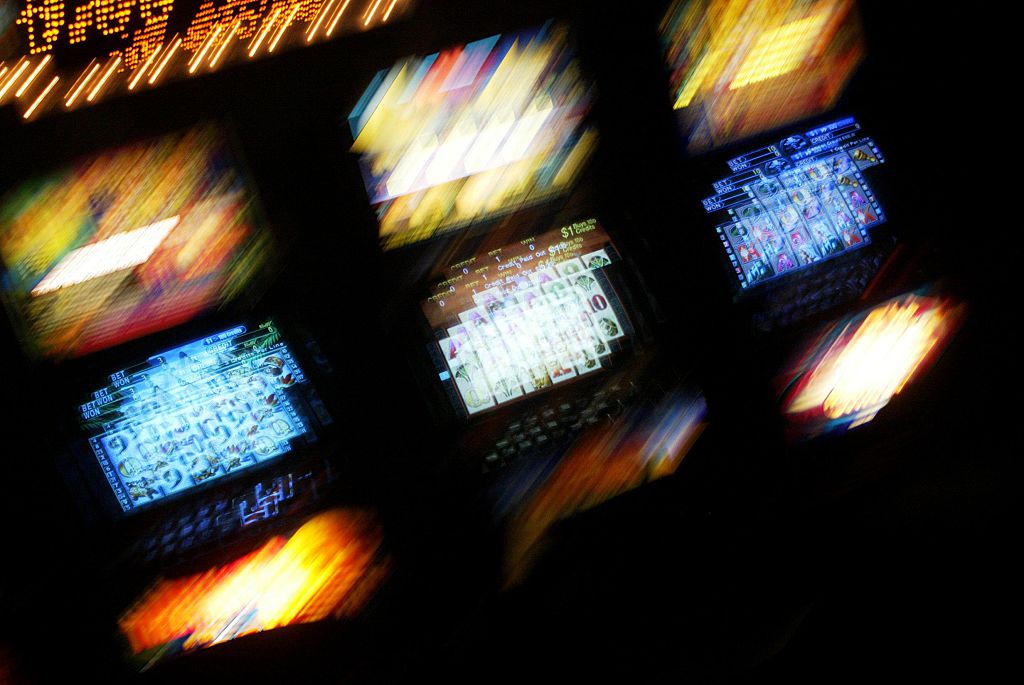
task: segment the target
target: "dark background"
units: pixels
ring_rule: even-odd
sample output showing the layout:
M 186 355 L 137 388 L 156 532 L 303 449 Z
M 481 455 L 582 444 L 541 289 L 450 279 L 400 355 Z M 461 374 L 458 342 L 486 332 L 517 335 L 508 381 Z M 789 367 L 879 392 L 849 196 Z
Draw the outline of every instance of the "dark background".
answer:
M 999 387 L 1007 384 L 1007 342 L 997 265 L 987 251 L 968 189 L 973 141 L 969 85 L 956 76 L 963 51 L 949 48 L 959 17 L 892 3 L 861 2 L 868 55 L 833 112 L 695 158 L 686 154 L 673 116 L 656 29 L 667 2 L 608 7 L 572 2 L 424 2 L 411 20 L 23 126 L 10 108 L 0 114 L 0 189 L 88 152 L 213 119 L 228 121 L 258 187 L 271 225 L 286 244 L 257 309 L 294 311 L 308 322 L 335 363 L 343 431 L 337 445 L 353 468 L 353 497 L 378 507 L 396 563 L 394 575 L 363 617 L 349 623 L 301 626 L 246 638 L 162 666 L 143 680 L 346 682 L 548 678 L 715 682 L 848 681 L 957 675 L 981 680 L 1009 645 L 999 621 L 1007 611 L 1010 548 L 1009 443 Z M 431 419 L 406 341 L 385 334 L 401 329 L 430 245 L 382 255 L 344 119 L 374 73 L 406 55 L 427 53 L 503 31 L 529 27 L 554 16 L 571 22 L 584 69 L 598 84 L 593 116 L 603 139 L 575 201 L 601 217 L 661 308 L 652 336 L 692 370 L 708 396 L 710 426 L 673 477 L 644 486 L 555 527 L 552 547 L 523 588 L 499 593 L 497 558 L 500 536 L 487 519 L 478 474 L 449 460 L 446 432 Z M 874 302 L 939 279 L 969 306 L 964 325 L 937 364 L 892 401 L 873 423 L 845 435 L 787 447 L 770 388 L 775 371 L 816 324 L 858 308 L 856 301 L 772 335 L 753 332 L 700 203 L 734 154 L 845 114 L 855 115 L 888 159 L 871 178 L 899 248 Z M 124 350 L 66 364 L 27 363 L 6 322 L 0 340 L 6 371 L 0 531 L 5 552 L 0 572 L 0 641 L 25 682 L 54 682 L 69 668 L 80 676 L 126 680 L 112 623 L 123 604 L 95 549 L 97 530 L 74 505 L 54 461 L 65 445 L 59 432 L 89 370 L 113 363 Z M 366 345 L 388 364 L 355 364 Z M 156 342 L 202 328 L 204 321 L 155 338 Z M 147 579 L 124 578 L 125 597 Z

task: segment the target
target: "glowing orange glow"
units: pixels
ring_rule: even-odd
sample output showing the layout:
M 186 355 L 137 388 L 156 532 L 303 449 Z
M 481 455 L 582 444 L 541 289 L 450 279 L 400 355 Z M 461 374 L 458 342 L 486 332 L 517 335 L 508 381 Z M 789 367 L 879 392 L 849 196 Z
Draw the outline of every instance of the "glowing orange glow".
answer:
M 25 26 L 28 54 L 14 64 L 0 60 L 0 99 L 17 87 L 16 97 L 33 98 L 30 88 L 50 78 L 53 61 L 48 53 L 40 64 L 32 56 L 71 45 L 101 42 L 106 55 L 93 60 L 103 66 L 120 57 L 119 65 L 93 98 L 79 97 L 92 87 L 99 72 L 90 73 L 92 63 L 81 72 L 59 71 L 62 80 L 73 84 L 65 100 L 76 106 L 94 102 L 101 92 L 125 91 L 117 80 L 121 79 L 131 93 L 146 76 L 151 84 L 200 74 L 207 60 L 211 70 L 224 63 L 257 58 L 333 36 L 352 0 L 262 0 L 256 4 L 248 0 L 203 0 L 198 8 L 170 0 L 82 0 L 82 5 L 66 7 L 68 0 L 22 0 L 26 3 L 16 23 Z M 359 0 L 364 13 L 359 24 L 352 23 L 350 30 L 369 28 L 377 18 L 386 23 L 394 14 L 405 12 L 410 2 L 397 9 L 397 0 Z M 49 98 L 40 104 L 38 114 L 54 108 L 56 98 Z M 180 40 L 168 35 L 171 26 L 184 27 Z M 226 48 L 234 38 L 245 46 L 234 52 Z M 301 26 L 294 33 L 305 32 L 305 40 L 288 34 L 293 25 Z M 88 84 L 80 91 L 79 75 L 88 75 Z M 174 61 L 174 52 L 183 52 L 185 57 Z M 182 14 L 194 11 L 191 17 Z
M 148 80 L 149 85 L 154 84 L 174 53 L 180 46 L 183 41 L 179 36 L 169 47 L 162 58 L 160 63 Z
M 151 53 L 132 79 L 129 84 L 129 90 L 133 90 L 150 65 L 163 48 L 163 45 L 158 45 Z
M 322 5 L 310 30 L 307 34 L 307 43 L 312 41 L 321 24 L 328 15 L 335 1 L 336 0 L 328 0 L 327 4 Z
M 345 11 L 351 0 L 345 0 L 345 1 L 327 29 L 326 34 L 327 37 L 330 37 Z
M 528 491 L 508 522 L 508 545 L 505 551 L 504 572 L 506 586 L 513 586 L 522 581 L 542 547 L 547 532 L 554 523 L 576 513 L 593 507 L 619 494 L 635 488 L 642 484 L 674 473 L 706 426 L 706 403 L 700 395 L 679 393 L 660 402 L 650 413 L 636 410 L 618 419 L 616 424 L 597 427 L 577 439 L 560 459 L 550 474 L 527 485 Z
M 943 309 L 926 309 L 918 302 L 912 301 L 906 304 L 893 303 L 872 311 L 847 340 L 829 352 L 813 372 L 809 382 L 786 410 L 791 413 L 803 411 L 814 406 L 821 406 L 830 418 L 845 416 L 867 408 L 883 405 L 900 392 L 935 345 L 944 322 Z
M 92 66 L 86 73 L 84 77 L 80 81 L 77 86 L 72 88 L 72 91 L 69 95 L 68 99 L 65 104 L 69 108 L 73 105 L 79 95 L 98 70 L 100 69 L 100 65 L 97 63 Z
M 87 102 L 92 102 L 121 62 L 121 58 L 118 57 L 112 61 L 106 72 L 89 94 L 87 98 Z
M 827 18 L 823 13 L 788 23 L 776 29 L 763 32 L 757 42 L 742 64 L 729 86 L 731 90 L 786 74 L 798 68 L 808 56 Z
M 4 98 L 11 86 L 19 79 L 21 74 L 31 63 L 27 60 L 23 60 L 20 64 L 8 78 L 7 82 L 0 87 L 0 101 Z
M 956 327 L 963 308 L 945 300 L 912 294 L 891 301 L 828 329 L 810 348 L 810 353 L 782 378 L 785 385 L 794 387 L 784 405 L 784 412 L 794 419 L 831 421 L 849 427 L 867 423 L 918 374 L 924 364 L 938 352 Z
M 272 53 L 288 27 L 289 27 L 301 6 L 301 2 L 297 2 L 277 33 L 268 48 L 268 53 Z
M 279 7 L 265 22 L 262 29 L 251 46 L 248 54 L 251 59 L 259 49 L 264 40 L 269 33 L 281 11 Z
M 222 25 L 217 25 L 204 42 L 200 49 L 193 58 L 190 64 L 189 73 L 194 74 L 199 65 L 204 59 L 206 54 L 215 42 L 222 29 Z
M 35 68 L 15 93 L 15 97 L 20 98 L 25 92 L 29 86 L 35 79 L 43 68 L 49 61 L 52 57 L 50 55 L 46 55 Z
M 233 38 L 241 20 L 236 20 L 233 24 L 227 35 L 211 60 L 210 65 L 211 69 L 215 68 L 218 62 L 225 51 L 232 38 Z
M 864 53 L 859 17 L 854 0 L 674 0 L 660 25 L 669 67 L 674 106 L 689 132 L 689 147 L 694 151 L 707 149 L 829 109 L 836 101 Z
M 375 1 L 365 18 L 363 23 L 363 27 L 368 26 L 380 4 L 381 0 L 375 0 Z
M 54 76 L 49 85 L 47 86 L 26 111 L 23 116 L 24 119 L 29 119 L 35 111 L 39 105 L 47 96 L 55 86 L 59 80 L 59 76 Z
M 289 537 L 276 536 L 256 551 L 229 564 L 191 576 L 159 581 L 118 622 L 134 654 L 184 638 L 182 650 L 189 651 L 234 639 L 240 636 L 293 624 L 354 616 L 361 610 L 385 577 L 388 562 L 377 559 L 382 536 L 371 516 L 363 512 L 332 510 L 314 517 Z

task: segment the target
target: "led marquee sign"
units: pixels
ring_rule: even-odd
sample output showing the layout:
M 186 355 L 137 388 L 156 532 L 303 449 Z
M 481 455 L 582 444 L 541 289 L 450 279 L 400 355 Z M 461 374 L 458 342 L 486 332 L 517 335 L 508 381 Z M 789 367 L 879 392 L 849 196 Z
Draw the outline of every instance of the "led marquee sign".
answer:
M 116 92 L 131 92 L 169 80 L 216 70 L 228 63 L 255 59 L 273 52 L 327 40 L 347 32 L 367 30 L 386 23 L 413 6 L 409 0 L 20 0 L 0 0 L 0 105 L 18 100 L 24 120 L 47 110 L 68 109 L 89 104 Z

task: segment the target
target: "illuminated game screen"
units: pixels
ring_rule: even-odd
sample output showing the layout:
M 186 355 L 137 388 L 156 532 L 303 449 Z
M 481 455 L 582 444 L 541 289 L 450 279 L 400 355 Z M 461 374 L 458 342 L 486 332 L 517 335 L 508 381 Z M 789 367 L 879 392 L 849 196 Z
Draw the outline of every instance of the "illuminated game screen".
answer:
M 595 219 L 589 219 L 465 259 L 447 267 L 444 279 L 435 283 L 423 309 L 435 333 L 441 380 L 454 387 L 454 402 L 472 415 L 600 370 L 629 333 L 629 321 L 604 271 L 618 257 L 606 234 Z
M 268 321 L 255 328 L 238 326 L 151 356 L 147 360 L 109 375 L 109 383 L 93 392 L 90 399 L 79 407 L 79 419 L 91 449 L 124 513 L 266 462 L 316 439 L 315 425 L 331 422 L 273 321 Z
M 287 626 L 331 619 L 349 619 L 359 614 L 371 600 L 389 573 L 390 559 L 382 550 L 383 533 L 372 511 L 332 509 L 316 515 L 288 535 L 276 535 L 252 553 L 227 564 L 185 577 L 161 578 L 122 615 L 118 623 L 135 664 L 144 671 L 163 659 L 216 645 L 248 635 Z
M 591 101 L 589 86 L 583 81 L 577 62 L 568 49 L 565 30 L 549 23 L 539 30 L 512 35 L 498 35 L 424 57 L 409 58 L 376 75 L 349 117 L 355 152 L 359 153 L 369 199 L 377 209 L 382 247 L 389 249 L 416 242 L 480 219 L 508 212 L 568 190 L 596 142 L 596 134 L 582 122 Z
M 0 259 L 4 267 L 2 294 L 25 350 L 34 357 L 61 358 L 80 356 L 179 324 L 228 302 L 243 292 L 274 250 L 270 235 L 257 220 L 256 201 L 221 130 L 213 126 L 202 127 L 95 155 L 24 183 L 0 198 Z
M 690 151 L 701 152 L 829 110 L 840 96 L 864 55 L 863 31 L 854 0 L 675 0 L 662 20 L 660 29 L 670 77 L 671 96 Z
M 867 244 L 870 240 L 869 229 L 886 219 L 862 171 L 885 161 L 874 141 L 861 135 L 860 126 L 850 117 L 788 137 L 779 142 L 727 161 L 732 174 L 713 184 L 716 194 L 702 201 L 707 213 L 723 218 L 716 229 L 741 288 L 746 289 Z
M 826 327 L 779 376 L 778 382 L 783 414 L 787 421 L 791 437 L 805 439 L 831 432 L 844 431 L 869 422 L 914 378 L 943 350 L 962 318 L 964 307 L 950 298 L 937 295 L 926 289 L 898 297 Z
M 179 0 L 0 0 L 0 105 L 9 104 L 19 107 L 22 121 L 92 105 L 112 97 L 127 96 L 177 80 L 197 77 L 247 62 L 395 23 L 399 18 L 410 14 L 416 2 L 410 0 Z

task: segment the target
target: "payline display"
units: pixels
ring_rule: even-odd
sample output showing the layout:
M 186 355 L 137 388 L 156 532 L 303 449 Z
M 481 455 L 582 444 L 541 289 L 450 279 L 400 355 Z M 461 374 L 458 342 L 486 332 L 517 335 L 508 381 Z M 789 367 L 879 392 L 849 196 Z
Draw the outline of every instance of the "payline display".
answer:
M 874 141 L 860 134 L 860 126 L 851 116 L 783 139 L 777 143 L 729 160 L 728 164 L 733 174 L 714 183 L 716 194 L 702 201 L 705 209 L 711 215 L 727 214 L 727 219 L 715 228 L 741 287 L 746 289 L 870 243 L 869 229 L 885 221 L 885 216 L 861 171 L 885 161 Z
M 269 320 L 253 328 L 241 325 L 180 345 L 109 375 L 107 384 L 91 393 L 89 400 L 78 406 L 78 418 L 89 446 L 123 512 L 127 513 L 190 490 L 198 486 L 265 463 L 317 439 L 316 428 L 332 421 L 274 322 Z
M 588 219 L 457 262 L 447 268 L 447 278 L 434 284 L 431 295 L 422 306 L 436 337 L 432 352 L 442 381 L 446 383 L 454 402 L 470 415 L 489 410 L 523 397 L 600 370 L 629 334 L 629 320 L 604 271 L 618 256 L 597 219 Z

